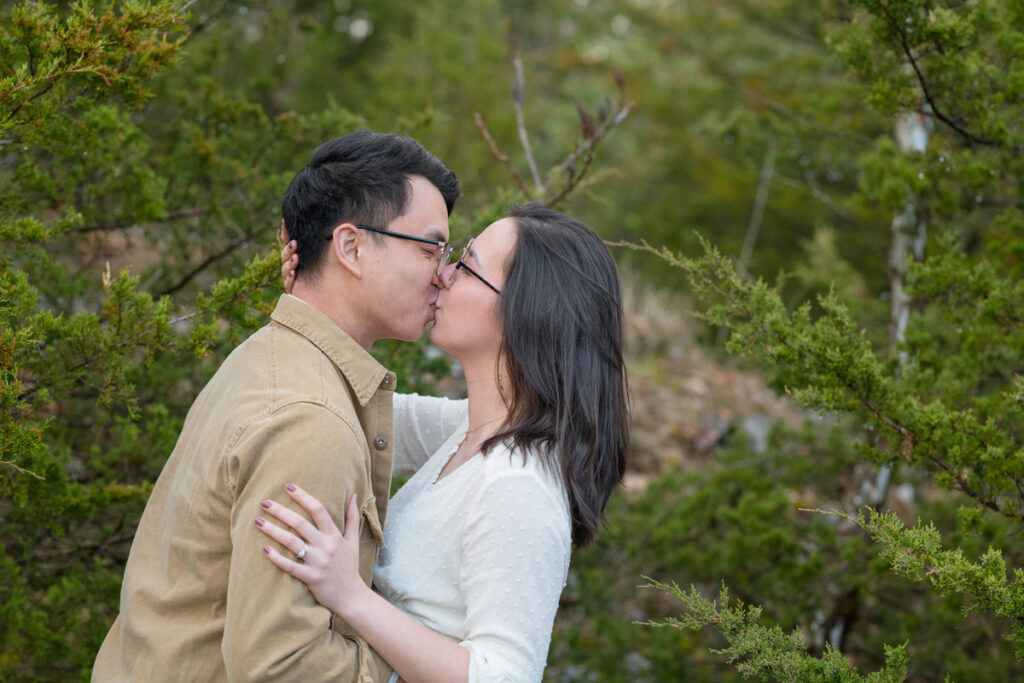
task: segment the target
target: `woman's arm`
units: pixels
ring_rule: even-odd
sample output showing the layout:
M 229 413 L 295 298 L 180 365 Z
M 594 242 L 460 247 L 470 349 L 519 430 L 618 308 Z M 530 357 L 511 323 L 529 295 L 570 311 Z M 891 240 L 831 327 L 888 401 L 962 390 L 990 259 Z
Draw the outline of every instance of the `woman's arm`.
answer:
M 550 478 L 530 468 L 513 468 L 493 473 L 475 486 L 475 498 L 466 508 L 467 522 L 462 541 L 458 585 L 466 606 L 461 645 L 470 651 L 470 680 L 495 680 L 539 683 L 542 679 L 560 594 L 565 585 L 571 550 L 571 525 L 567 503 L 561 491 Z M 501 448 L 486 456 L 496 463 L 522 457 Z
M 394 606 L 378 594 L 365 586 L 360 595 L 348 601 L 346 612 L 337 612 L 346 622 L 362 635 L 375 651 L 408 683 L 433 682 L 467 682 L 471 656 L 467 649 L 426 627 Z
M 356 495 L 351 497 L 347 508 L 344 533 L 340 532 L 322 504 L 299 487 L 289 484 L 286 489 L 291 497 L 311 515 L 316 527 L 300 515 L 270 500 L 260 503 L 265 512 L 291 527 L 297 534 L 284 530 L 263 518 L 257 518 L 256 524 L 259 529 L 297 555 L 303 555 L 301 563 L 290 559 L 268 545 L 263 548 L 271 562 L 290 575 L 306 583 L 316 600 L 343 619 L 362 636 L 379 655 L 408 683 L 463 682 L 468 680 L 470 654 L 467 649 L 430 630 L 389 603 L 369 588 L 359 577 L 359 516 Z
M 468 405 L 466 400 L 454 400 L 410 394 L 395 394 L 393 415 L 395 440 L 394 475 L 411 474 L 420 468 L 444 443 L 448 438 L 468 420 Z

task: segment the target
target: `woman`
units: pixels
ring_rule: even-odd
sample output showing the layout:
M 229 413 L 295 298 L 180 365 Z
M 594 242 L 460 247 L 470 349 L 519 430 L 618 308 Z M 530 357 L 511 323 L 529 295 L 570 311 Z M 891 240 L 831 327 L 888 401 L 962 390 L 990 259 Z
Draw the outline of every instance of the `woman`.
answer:
M 460 361 L 467 381 L 468 403 L 415 396 L 395 397 L 396 473 L 422 465 L 392 499 L 374 577 L 377 594 L 358 577 L 358 507 L 354 495 L 349 502 L 343 535 L 316 500 L 291 484 L 288 493 L 309 512 L 316 526 L 282 506 L 266 501 L 264 510 L 294 530 L 289 532 L 260 517 L 258 528 L 303 559 L 299 563 L 268 546 L 264 549 L 273 564 L 306 583 L 317 600 L 354 627 L 405 681 L 537 681 L 542 675 L 558 600 L 567 576 L 571 545 L 585 546 L 597 532 L 608 497 L 624 472 L 629 424 L 623 360 L 621 299 L 614 262 L 600 238 L 586 225 L 536 203 L 516 208 L 468 243 L 459 260 L 442 271 L 431 341 Z M 297 263 L 286 250 L 286 274 Z

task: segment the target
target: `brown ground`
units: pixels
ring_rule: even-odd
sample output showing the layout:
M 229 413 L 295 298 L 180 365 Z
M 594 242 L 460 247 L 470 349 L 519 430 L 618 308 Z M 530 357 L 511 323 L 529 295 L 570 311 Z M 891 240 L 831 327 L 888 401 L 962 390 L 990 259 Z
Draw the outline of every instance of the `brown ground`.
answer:
M 751 442 L 766 436 L 771 424 L 781 420 L 795 428 L 803 421 L 804 415 L 790 400 L 777 396 L 758 373 L 723 364 L 695 341 L 703 323 L 691 314 L 691 304 L 681 294 L 643 286 L 638 277 L 626 272 L 623 276 L 627 345 L 627 361 L 632 399 L 633 416 L 631 460 L 625 483 L 628 490 L 642 489 L 650 477 L 671 468 L 698 466 L 720 442 L 734 430 L 743 430 Z

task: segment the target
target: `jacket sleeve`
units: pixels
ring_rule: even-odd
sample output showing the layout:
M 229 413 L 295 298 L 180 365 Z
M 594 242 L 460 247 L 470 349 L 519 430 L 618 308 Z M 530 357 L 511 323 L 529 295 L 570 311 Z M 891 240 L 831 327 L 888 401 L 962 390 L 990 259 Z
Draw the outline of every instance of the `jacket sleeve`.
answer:
M 304 584 L 272 565 L 261 550 L 265 544 L 277 545 L 254 526 L 254 519 L 262 514 L 261 500 L 272 499 L 305 514 L 287 495 L 283 486 L 294 482 L 321 500 L 339 527 L 343 524 L 346 503 L 353 490 L 359 494 L 362 517 L 360 567 L 371 566 L 379 540 L 367 524 L 366 513 L 377 517 L 373 505 L 364 505 L 370 493 L 367 444 L 359 429 L 320 405 L 301 403 L 289 405 L 245 427 L 225 460 L 227 483 L 234 495 L 230 526 L 232 543 L 222 652 L 229 681 L 372 681 L 391 672 L 360 638 L 344 636 L 331 628 L 331 612 L 317 603 Z M 292 551 L 277 546 L 286 556 Z M 364 582 L 371 577 L 362 570 Z
M 463 630 L 466 635 L 460 644 L 470 651 L 469 683 L 539 682 L 543 674 L 559 597 L 565 584 L 571 549 L 571 532 L 567 510 L 545 481 L 527 471 L 504 473 L 483 485 L 477 495 L 463 542 L 460 582 L 465 597 L 466 613 Z M 487 457 L 507 457 L 496 453 Z
M 395 452 L 393 475 L 413 474 L 443 445 L 446 440 L 468 420 L 468 401 L 424 396 L 416 394 L 395 394 L 394 399 L 394 418 Z

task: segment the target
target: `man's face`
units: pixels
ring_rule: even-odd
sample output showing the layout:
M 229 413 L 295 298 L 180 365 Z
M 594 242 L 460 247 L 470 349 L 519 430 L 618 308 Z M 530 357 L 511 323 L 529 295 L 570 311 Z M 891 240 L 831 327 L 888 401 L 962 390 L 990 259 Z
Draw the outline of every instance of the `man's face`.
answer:
M 441 246 L 383 235 L 383 244 L 373 244 L 374 235 L 367 231 L 367 277 L 372 300 L 366 314 L 371 317 L 376 339 L 390 338 L 412 341 L 422 336 L 426 324 L 432 320 L 438 293 L 436 271 Z M 391 231 L 434 240 L 449 241 L 449 232 L 447 208 L 442 195 L 432 183 L 422 176 L 409 176 L 410 198 L 406 212 L 383 227 Z

